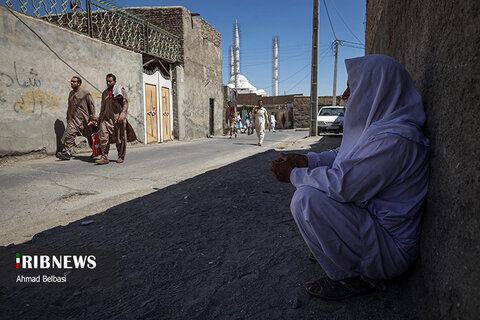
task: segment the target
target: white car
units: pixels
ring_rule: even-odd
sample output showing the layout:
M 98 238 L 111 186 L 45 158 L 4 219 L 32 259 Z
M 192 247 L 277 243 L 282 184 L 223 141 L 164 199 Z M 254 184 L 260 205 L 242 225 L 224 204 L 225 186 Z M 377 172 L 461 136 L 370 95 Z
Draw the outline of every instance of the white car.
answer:
M 318 132 L 319 134 L 324 133 L 330 132 L 337 133 L 343 133 L 343 125 L 345 110 L 344 106 L 325 106 L 320 109 L 317 118 Z

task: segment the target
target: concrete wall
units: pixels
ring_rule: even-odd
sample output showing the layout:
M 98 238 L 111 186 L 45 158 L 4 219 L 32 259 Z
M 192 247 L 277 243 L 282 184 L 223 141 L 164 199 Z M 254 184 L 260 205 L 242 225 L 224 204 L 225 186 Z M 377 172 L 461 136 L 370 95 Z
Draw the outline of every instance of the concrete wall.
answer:
M 184 91 L 183 100 L 179 101 L 178 110 L 179 117 L 183 117 L 185 122 L 185 129 L 184 136 L 179 136 L 180 139 L 190 139 L 204 137 L 208 135 L 209 121 L 209 113 L 210 99 L 214 99 L 214 104 L 215 108 L 214 117 L 215 134 L 221 134 L 223 127 L 223 112 L 225 103 L 222 88 L 222 60 L 221 43 L 218 43 L 217 34 L 211 30 L 206 22 L 200 18 L 192 18 L 189 11 L 185 9 L 183 12 L 184 22 L 184 82 L 176 82 L 184 87 Z M 208 36 L 211 32 L 212 36 Z
M 80 75 L 83 80 L 82 86 L 91 92 L 95 100 L 97 112 L 99 114 L 101 92 L 106 88 L 105 75 L 110 72 L 116 74 L 118 82 L 126 88 L 130 99 L 129 120 L 141 139 L 143 135 L 142 58 L 139 54 L 83 36 L 38 19 L 27 16 L 14 11 L 16 15 L 40 36 L 48 45 L 50 49 L 28 28 L 4 7 L 0 6 L 0 86 L 0 156 L 16 153 L 25 153 L 38 150 L 54 153 L 57 149 L 57 144 L 65 126 L 65 121 L 68 95 L 70 90 L 70 80 L 73 75 Z
M 423 98 L 427 119 L 425 131 L 432 144 L 430 156 L 431 169 L 429 190 L 426 202 L 421 245 L 421 257 L 409 280 L 424 310 L 423 319 L 478 319 L 480 292 L 480 239 L 479 235 L 480 205 L 480 156 L 478 138 L 480 130 L 479 104 L 480 88 L 480 2 L 476 0 L 453 1 L 449 0 L 406 0 L 402 1 L 384 0 L 367 0 L 366 52 L 391 55 L 404 65 L 411 74 Z

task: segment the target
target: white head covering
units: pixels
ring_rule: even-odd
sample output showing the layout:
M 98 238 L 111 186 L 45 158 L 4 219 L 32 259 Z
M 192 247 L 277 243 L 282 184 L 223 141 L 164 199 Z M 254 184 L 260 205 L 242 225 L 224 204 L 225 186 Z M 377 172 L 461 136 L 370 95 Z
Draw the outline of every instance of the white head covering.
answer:
M 344 125 L 344 132 L 340 149 L 336 161 L 348 158 L 363 143 L 373 136 L 384 133 L 390 133 L 399 135 L 415 143 L 421 143 L 428 146 L 430 142 L 423 135 L 421 128 L 425 121 L 425 115 L 421 98 L 409 74 L 401 64 L 389 56 L 375 54 L 357 58 L 345 60 L 351 94 L 347 102 Z
M 116 83 L 113 88 L 112 90 L 113 92 L 113 97 L 117 98 L 118 97 L 123 97 L 122 88 L 123 90 L 123 88 L 120 84 Z

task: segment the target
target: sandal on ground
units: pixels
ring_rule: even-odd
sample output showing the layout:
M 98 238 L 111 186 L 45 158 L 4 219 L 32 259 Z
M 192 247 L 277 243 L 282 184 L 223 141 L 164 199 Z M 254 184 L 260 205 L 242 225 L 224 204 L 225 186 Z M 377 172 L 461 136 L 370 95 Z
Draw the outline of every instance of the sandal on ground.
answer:
M 355 296 L 369 293 L 375 290 L 375 287 L 366 282 L 359 277 L 350 278 L 342 280 L 333 280 L 327 277 L 325 277 L 318 280 L 312 281 L 306 284 L 306 290 L 309 294 L 313 296 L 322 298 L 326 300 L 342 300 L 350 298 Z M 316 292 L 311 290 L 312 285 L 316 286 L 322 291 Z

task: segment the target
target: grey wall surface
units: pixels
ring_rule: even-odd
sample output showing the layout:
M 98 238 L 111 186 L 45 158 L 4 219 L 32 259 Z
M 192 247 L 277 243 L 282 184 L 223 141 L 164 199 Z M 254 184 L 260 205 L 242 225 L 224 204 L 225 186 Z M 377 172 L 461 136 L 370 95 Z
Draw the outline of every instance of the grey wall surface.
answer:
M 100 102 L 101 92 L 106 88 L 105 75 L 110 72 L 115 74 L 119 83 L 125 87 L 129 95 L 130 103 L 128 119 L 137 133 L 141 139 L 144 131 L 143 116 L 142 73 L 142 59 L 141 55 L 64 29 L 42 20 L 30 17 L 14 11 L 15 16 L 4 7 L 0 6 L 0 128 L 0 156 L 42 150 L 53 154 L 57 148 L 57 141 L 62 134 L 62 130 L 66 125 L 65 121 L 68 95 L 70 90 L 70 78 L 76 74 L 83 78 L 82 86 L 91 92 L 95 100 L 97 116 L 100 111 Z M 43 44 L 39 37 L 45 41 Z
M 431 140 L 430 162 L 431 166 L 429 190 L 426 202 L 421 243 L 421 257 L 409 279 L 417 297 L 424 300 L 422 317 L 428 319 L 478 319 L 480 288 L 480 239 L 479 235 L 480 203 L 480 158 L 478 136 L 480 129 L 479 105 L 480 87 L 480 0 L 453 1 L 447 0 L 407 0 L 403 1 L 383 0 L 367 0 L 366 52 L 387 54 L 395 58 L 404 65 L 411 74 L 423 98 L 427 119 L 425 133 Z
M 193 18 L 188 10 L 183 9 L 184 37 L 184 53 L 183 78 L 177 77 L 177 84 L 182 87 L 183 93 L 183 98 L 179 94 L 178 111 L 179 121 L 183 121 L 184 129 L 179 132 L 179 139 L 189 139 L 206 137 L 209 132 L 209 117 L 210 99 L 214 99 L 214 129 L 216 135 L 222 134 L 223 126 L 223 112 L 225 103 L 222 88 L 222 57 L 221 46 L 218 45 L 218 41 L 214 42 L 209 38 L 209 33 L 214 33 L 207 27 L 209 26 L 202 18 Z

